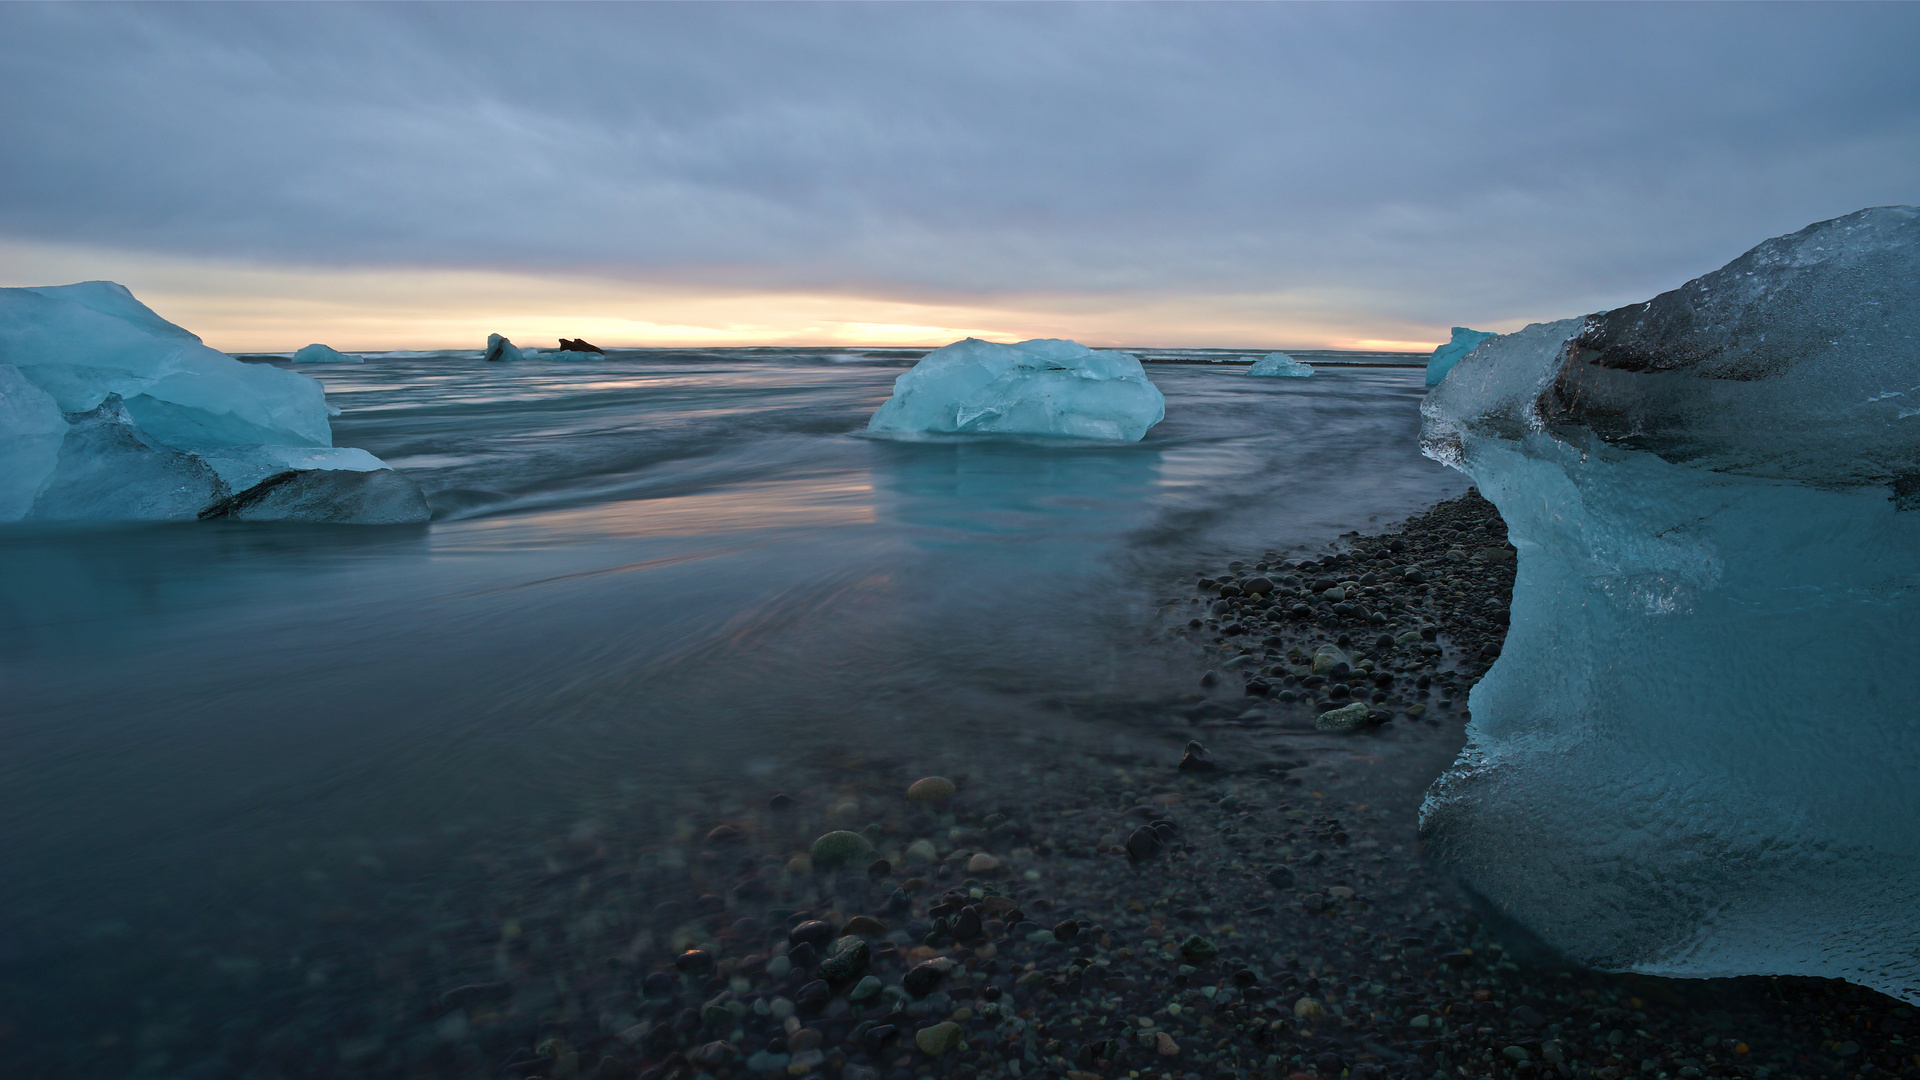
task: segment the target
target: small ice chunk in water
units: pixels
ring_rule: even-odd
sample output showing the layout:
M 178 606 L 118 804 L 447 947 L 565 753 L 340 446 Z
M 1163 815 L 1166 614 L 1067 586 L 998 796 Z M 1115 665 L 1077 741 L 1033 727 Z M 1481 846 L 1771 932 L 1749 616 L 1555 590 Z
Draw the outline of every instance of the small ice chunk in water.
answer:
M 324 344 L 314 343 L 306 346 L 295 352 L 292 358 L 293 363 L 363 363 L 363 357 L 341 353 Z
M 1451 341 L 1438 347 L 1431 356 L 1426 368 L 1425 384 L 1430 387 L 1437 385 L 1460 359 L 1482 342 L 1497 335 L 1487 332 L 1482 332 L 1463 327 L 1452 327 Z
M 1164 399 L 1136 358 L 1123 352 L 1093 350 L 1066 339 L 1037 339 L 1004 345 L 971 338 L 934 350 L 896 380 L 893 395 L 870 419 L 869 431 L 893 433 L 984 433 L 1050 435 L 1102 440 L 1137 441 L 1164 416 Z
M 1314 374 L 1314 367 L 1296 360 L 1287 354 L 1275 351 L 1268 354 L 1254 363 L 1245 374 L 1252 376 L 1307 377 Z
M 1501 511 L 1519 555 L 1508 633 L 1497 661 L 1472 692 L 1468 749 L 1429 793 L 1420 821 L 1425 841 L 1488 904 L 1581 964 L 1679 977 L 1785 974 L 1841 978 L 1920 1003 L 1920 725 L 1911 722 L 1920 682 L 1920 424 L 1905 403 L 1920 387 L 1920 209 L 1881 206 L 1765 242 L 1725 267 L 1639 305 L 1525 329 L 1478 344 L 1422 403 L 1424 451 L 1468 474 Z
M 524 353 L 508 339 L 498 334 L 489 334 L 483 359 L 490 362 L 509 361 L 519 361 L 525 359 Z

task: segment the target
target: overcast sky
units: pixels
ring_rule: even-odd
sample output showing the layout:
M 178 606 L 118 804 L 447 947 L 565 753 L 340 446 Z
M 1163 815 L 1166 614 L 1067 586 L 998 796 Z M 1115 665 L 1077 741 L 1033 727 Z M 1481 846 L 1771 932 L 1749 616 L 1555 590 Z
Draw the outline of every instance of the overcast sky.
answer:
M 0 5 L 0 285 L 114 277 L 217 346 L 286 349 L 331 335 L 344 347 L 469 343 L 492 328 L 536 338 L 571 331 L 627 342 L 941 340 L 949 333 L 1060 334 L 1102 343 L 1300 346 L 1440 341 L 1453 323 L 1498 330 L 1642 299 L 1720 265 L 1762 239 L 1867 206 L 1920 200 L 1920 5 L 1089 5 L 1049 5 Z

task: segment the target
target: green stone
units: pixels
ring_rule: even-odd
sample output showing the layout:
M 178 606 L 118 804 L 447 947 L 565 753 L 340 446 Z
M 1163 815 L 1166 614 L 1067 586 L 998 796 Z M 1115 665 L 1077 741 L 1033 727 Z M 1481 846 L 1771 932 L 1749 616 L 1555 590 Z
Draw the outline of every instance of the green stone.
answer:
M 1322 713 L 1316 718 L 1316 728 L 1322 731 L 1337 732 L 1350 732 L 1358 730 L 1367 724 L 1370 708 L 1364 703 L 1356 702 L 1341 708 Z
M 810 855 L 813 866 L 818 869 L 833 868 L 852 862 L 864 862 L 870 859 L 875 850 L 867 838 L 858 833 L 839 829 L 819 837 L 812 846 Z

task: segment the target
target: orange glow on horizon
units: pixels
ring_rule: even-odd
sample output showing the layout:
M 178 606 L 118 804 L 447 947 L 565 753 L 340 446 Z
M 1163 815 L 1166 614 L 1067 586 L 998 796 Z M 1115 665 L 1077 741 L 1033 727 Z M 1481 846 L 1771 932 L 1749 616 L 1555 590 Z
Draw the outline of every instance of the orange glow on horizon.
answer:
M 494 271 L 290 268 L 0 241 L 0 285 L 43 285 L 93 279 L 118 280 L 160 314 L 225 352 L 288 352 L 315 341 L 349 352 L 482 348 L 489 333 L 500 333 L 522 347 L 553 349 L 562 337 L 586 339 L 603 347 L 936 347 L 971 336 L 1003 342 L 1046 337 L 1069 338 L 1093 347 L 1221 347 L 1257 354 L 1284 348 L 1425 352 L 1436 346 L 1421 336 L 1437 329 L 1397 319 L 1375 319 L 1363 330 L 1336 311 L 1352 298 L 1302 296 L 1112 295 L 1085 294 L 909 299 L 877 295 L 736 289 L 617 280 L 604 277 L 514 274 Z

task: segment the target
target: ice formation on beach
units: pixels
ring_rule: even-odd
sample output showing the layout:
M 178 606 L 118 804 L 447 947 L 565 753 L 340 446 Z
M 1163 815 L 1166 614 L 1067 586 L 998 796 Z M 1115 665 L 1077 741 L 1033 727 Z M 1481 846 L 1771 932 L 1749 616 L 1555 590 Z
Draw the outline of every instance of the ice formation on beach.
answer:
M 1920 728 L 1910 717 L 1920 694 L 1920 500 L 1920 212 L 1908 206 L 1866 210 L 1765 242 L 1723 268 L 1640 305 L 1525 329 L 1477 347 L 1423 403 L 1425 452 L 1468 473 L 1503 513 L 1520 556 L 1505 651 L 1471 696 L 1470 747 L 1428 795 L 1421 826 L 1430 843 L 1491 906 L 1582 963 L 1668 975 L 1790 974 L 1839 977 L 1920 1003 Z
M 1063 339 L 1036 339 L 1007 345 L 970 338 L 932 351 L 895 381 L 893 396 L 870 418 L 869 431 L 892 433 L 986 433 L 1052 435 L 1104 440 L 1137 441 L 1164 416 L 1164 399 L 1135 357 L 1122 352 L 1093 350 Z
M 525 359 L 523 352 L 508 339 L 498 334 L 489 334 L 483 358 L 489 362 L 510 361 L 519 361 Z
M 0 289 L 0 520 L 163 520 L 215 516 L 241 516 L 377 523 L 426 520 L 428 507 L 417 486 L 364 451 L 333 448 L 324 391 L 311 377 L 269 366 L 244 364 L 204 345 L 197 336 L 159 317 L 117 283 L 98 281 L 58 287 Z M 259 502 L 250 488 L 285 489 L 291 484 L 304 490 L 334 490 L 339 498 Z
M 363 363 L 363 357 L 341 353 L 324 344 L 314 343 L 301 348 L 292 355 L 292 363 Z
M 1425 384 L 1430 387 L 1439 384 L 1460 359 L 1482 342 L 1497 335 L 1462 327 L 1452 327 L 1450 342 L 1437 347 L 1426 366 Z
M 1275 351 L 1256 361 L 1245 373 L 1250 376 L 1306 377 L 1314 375 L 1314 370 L 1311 366 L 1296 360 L 1287 354 Z

